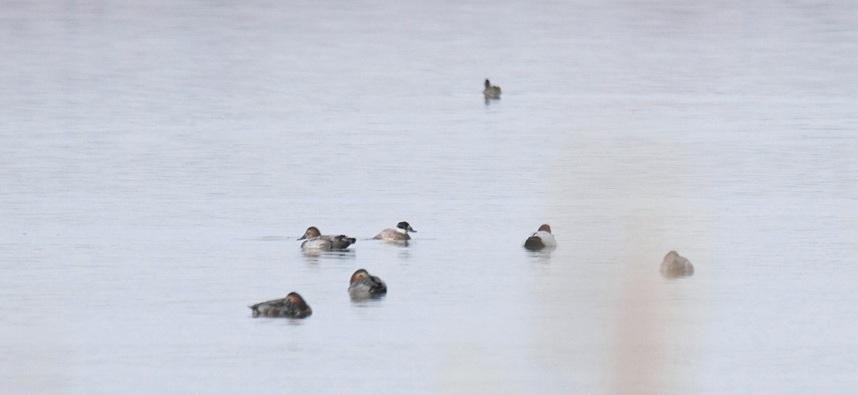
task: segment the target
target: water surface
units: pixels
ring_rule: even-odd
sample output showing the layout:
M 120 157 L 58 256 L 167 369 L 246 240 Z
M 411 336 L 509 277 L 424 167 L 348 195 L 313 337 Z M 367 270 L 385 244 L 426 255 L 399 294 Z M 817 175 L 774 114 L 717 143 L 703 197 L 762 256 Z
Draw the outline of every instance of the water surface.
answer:
M 655 1 L 590 2 L 269 2 L 5 2 L 0 14 L 0 270 L 0 390 L 10 393 L 370 392 L 549 393 L 845 393 L 858 388 L 858 296 L 855 285 L 858 256 L 858 112 L 858 11 L 851 2 Z M 307 320 L 252 319 L 246 305 L 300 291 L 315 311 Z M 360 238 L 350 253 L 303 255 L 295 240 L 310 225 Z M 346 293 L 348 277 L 360 266 L 385 279 L 390 293 L 382 300 L 353 304 Z M 659 262 L 673 248 L 695 263 L 695 276 L 671 281 L 658 276 Z M 551 223 L 560 245 L 553 253 L 527 253 L 520 243 L 543 222 Z M 403 219 L 420 231 L 408 248 L 366 240 Z M 503 98 L 486 105 L 480 92 L 485 77 L 504 88 Z

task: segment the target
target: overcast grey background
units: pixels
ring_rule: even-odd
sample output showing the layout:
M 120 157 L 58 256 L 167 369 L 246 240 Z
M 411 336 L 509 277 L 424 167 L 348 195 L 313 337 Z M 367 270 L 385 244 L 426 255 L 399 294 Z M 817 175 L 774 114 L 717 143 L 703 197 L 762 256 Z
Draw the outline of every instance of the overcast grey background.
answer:
M 847 393 L 858 389 L 858 275 L 858 154 L 858 9 L 853 2 L 743 1 L 400 1 L 284 1 L 201 2 L 195 1 L 3 1 L 0 13 L 0 389 L 5 393 L 368 393 L 808 393 Z M 306 297 L 315 314 L 303 321 L 252 319 L 246 306 L 296 290 Z M 303 256 L 295 239 L 310 225 L 360 238 L 349 253 Z M 391 291 L 382 301 L 353 304 L 346 294 L 348 277 L 361 266 L 384 278 Z M 669 282 L 658 275 L 658 263 L 671 248 L 688 257 L 698 269 L 693 277 Z M 544 221 L 552 225 L 560 247 L 551 254 L 531 254 L 520 248 L 524 238 Z M 420 232 L 407 249 L 364 239 L 404 219 Z M 502 100 L 486 105 L 480 93 L 485 77 L 504 88 Z

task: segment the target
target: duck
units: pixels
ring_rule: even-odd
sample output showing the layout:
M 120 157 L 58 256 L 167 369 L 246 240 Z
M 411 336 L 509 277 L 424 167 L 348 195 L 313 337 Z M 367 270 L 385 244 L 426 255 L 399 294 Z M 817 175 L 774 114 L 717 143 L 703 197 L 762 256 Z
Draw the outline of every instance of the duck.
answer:
M 483 92 L 486 98 L 495 99 L 499 99 L 501 94 L 501 88 L 498 86 L 491 85 L 490 80 L 486 79 L 484 83 L 484 87 L 485 87 Z
M 406 241 L 412 239 L 408 233 L 409 232 L 418 232 L 412 228 L 408 222 L 403 221 L 398 223 L 394 229 L 389 228 L 385 229 L 372 238 L 377 240 L 394 241 Z
M 354 272 L 350 279 L 350 283 L 348 291 L 352 299 L 363 299 L 380 297 L 386 294 L 387 290 L 386 284 L 379 277 L 371 275 L 367 270 L 361 268 Z
M 542 224 L 535 233 L 528 237 L 524 243 L 524 247 L 529 250 L 536 251 L 548 248 L 552 248 L 556 247 L 556 242 L 554 237 L 548 224 Z
M 675 250 L 672 250 L 666 254 L 660 266 L 660 273 L 667 278 L 674 278 L 690 276 L 694 274 L 694 267 L 688 259 L 678 254 Z
M 357 239 L 343 235 L 322 235 L 318 228 L 314 226 L 310 226 L 305 232 L 303 236 L 296 240 L 304 240 L 301 245 L 301 249 L 315 249 L 326 250 L 347 249 L 350 245 L 355 243 Z
M 312 314 L 312 310 L 303 298 L 296 292 L 291 292 L 284 298 L 271 300 L 255 304 L 249 307 L 252 311 L 253 319 L 261 316 L 268 317 L 305 318 Z

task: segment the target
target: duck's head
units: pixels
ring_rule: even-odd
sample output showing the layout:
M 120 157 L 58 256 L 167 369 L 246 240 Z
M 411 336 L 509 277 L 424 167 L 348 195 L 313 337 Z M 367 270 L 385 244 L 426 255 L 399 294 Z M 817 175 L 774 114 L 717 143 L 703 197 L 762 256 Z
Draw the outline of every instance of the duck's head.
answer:
M 290 292 L 286 297 L 286 303 L 299 308 L 309 308 L 306 302 L 301 295 L 295 292 Z
M 321 236 L 321 234 L 319 230 L 314 226 L 310 226 L 312 227 L 307 228 L 303 236 L 298 239 L 299 240 L 310 239 L 315 238 Z
M 542 224 L 538 229 L 538 231 L 544 231 L 548 233 L 551 233 L 551 229 L 549 225 L 547 224 Z
M 301 295 L 295 292 L 290 292 L 286 297 L 286 305 L 295 310 L 299 318 L 303 318 L 312 314 L 312 310 L 306 302 L 301 296 Z
M 408 222 L 402 221 L 397 224 L 397 228 L 407 233 L 408 232 L 418 232 L 412 228 Z
M 679 254 L 674 250 L 672 250 L 666 254 L 664 258 L 665 261 L 672 260 L 674 260 L 679 257 Z
M 489 88 L 491 85 L 490 81 L 488 80 L 490 79 L 486 79 L 484 84 L 485 88 Z
M 350 280 L 350 284 L 354 284 L 367 278 L 370 276 L 367 270 L 363 269 L 359 269 L 353 273 Z

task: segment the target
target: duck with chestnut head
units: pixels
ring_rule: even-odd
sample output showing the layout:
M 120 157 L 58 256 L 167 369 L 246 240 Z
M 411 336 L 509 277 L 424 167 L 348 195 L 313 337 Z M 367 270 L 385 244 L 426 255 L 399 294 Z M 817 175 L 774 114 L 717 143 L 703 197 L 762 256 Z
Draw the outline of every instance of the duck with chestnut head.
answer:
M 348 289 L 351 299 L 364 299 L 381 297 L 386 294 L 387 290 L 386 284 L 379 277 L 372 275 L 365 269 L 359 269 L 354 272 L 350 279 L 350 284 Z
M 318 228 L 314 226 L 310 226 L 299 240 L 303 240 L 301 247 L 302 249 L 313 250 L 340 250 L 345 249 L 356 242 L 355 238 L 350 237 L 343 235 L 322 235 Z
M 255 318 L 260 316 L 267 317 L 305 318 L 312 314 L 312 309 L 298 293 L 294 292 L 290 292 L 285 298 L 271 300 L 255 304 L 249 307 L 252 311 L 252 316 Z

